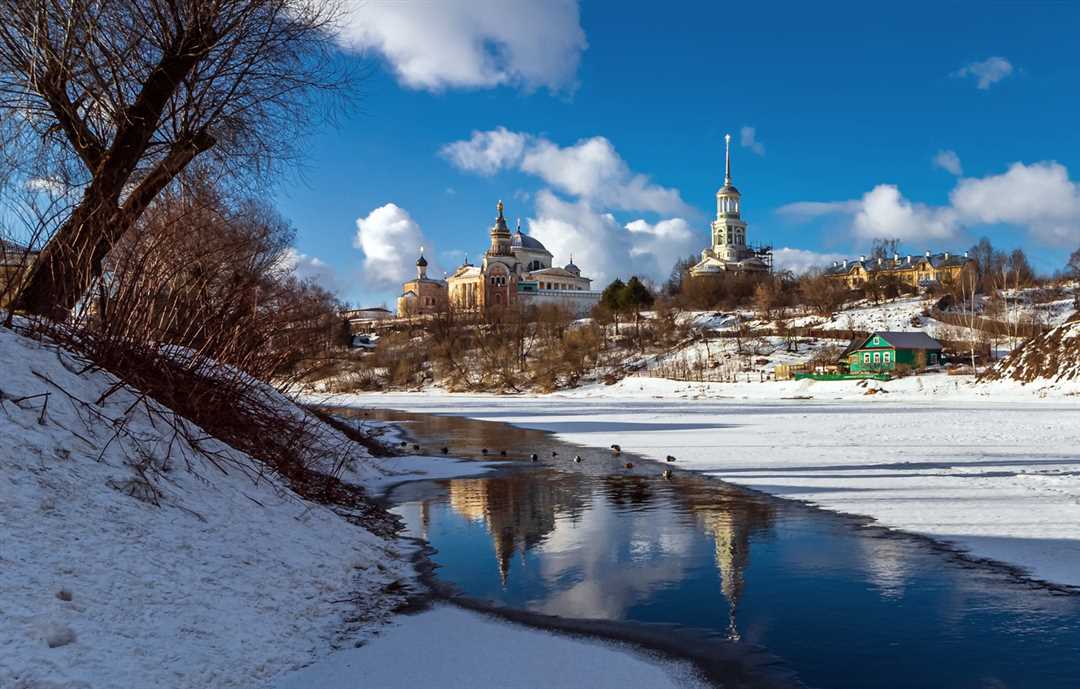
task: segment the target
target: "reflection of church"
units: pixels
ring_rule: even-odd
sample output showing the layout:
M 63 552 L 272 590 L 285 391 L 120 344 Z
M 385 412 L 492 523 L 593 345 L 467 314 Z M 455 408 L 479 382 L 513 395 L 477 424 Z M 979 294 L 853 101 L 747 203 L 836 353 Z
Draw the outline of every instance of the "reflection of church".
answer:
M 751 539 L 755 532 L 767 530 L 771 526 L 772 512 L 768 505 L 751 498 L 738 497 L 731 500 L 717 502 L 715 493 L 710 491 L 702 501 L 695 501 L 693 492 L 686 496 L 691 510 L 697 515 L 706 531 L 713 537 L 716 563 L 721 579 L 721 590 L 729 606 L 728 638 L 739 641 L 740 636 L 736 623 L 736 612 L 744 590 L 744 574 L 749 562 Z
M 740 217 L 741 194 L 732 183 L 730 145 L 730 135 L 725 135 L 726 153 L 724 186 L 717 192 L 717 216 L 711 227 L 711 246 L 702 251 L 700 262 L 689 269 L 692 277 L 704 277 L 729 272 L 749 272 L 760 273 L 770 271 L 772 266 L 772 252 L 770 247 L 752 248 L 747 241 L 747 223 Z
M 528 306 L 550 304 L 559 305 L 576 314 L 585 314 L 598 303 L 599 293 L 591 291 L 591 279 L 583 276 L 571 257 L 570 262 L 563 267 L 554 265 L 552 253 L 540 242 L 522 231 L 519 223 L 515 232 L 511 233 L 504 216 L 504 208 L 501 201 L 497 204 L 498 215 L 489 233 L 490 244 L 479 265 L 470 264 L 468 259 L 443 281 L 428 281 L 428 295 L 413 287 L 426 279 L 427 260 L 422 256 L 417 261 L 418 279 L 405 284 L 398 305 L 398 316 L 434 313 L 447 305 L 462 310 L 479 311 L 516 305 Z
M 510 476 L 497 478 L 452 480 L 449 484 L 449 504 L 455 512 L 472 521 L 483 522 L 492 539 L 500 578 L 505 586 L 509 574 L 510 564 L 516 552 L 522 555 L 540 543 L 555 529 L 557 515 L 580 513 L 585 501 L 581 493 L 583 487 L 580 479 L 569 475 L 552 480 L 538 481 L 533 476 Z

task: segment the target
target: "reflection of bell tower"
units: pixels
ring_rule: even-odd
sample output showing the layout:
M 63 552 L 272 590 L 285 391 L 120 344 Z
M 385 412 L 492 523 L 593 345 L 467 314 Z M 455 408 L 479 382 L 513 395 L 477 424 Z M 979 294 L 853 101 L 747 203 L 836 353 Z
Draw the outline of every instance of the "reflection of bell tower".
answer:
M 712 511 L 703 515 L 702 520 L 706 530 L 713 535 L 714 541 L 716 563 L 721 576 L 721 589 L 729 605 L 729 617 L 728 638 L 736 641 L 741 638 L 736 625 L 736 610 L 744 589 L 744 572 L 749 560 L 749 529 L 744 522 L 741 528 L 733 513 L 722 511 Z
M 766 502 L 733 492 L 709 483 L 687 483 L 679 494 L 692 512 L 698 516 L 705 531 L 713 537 L 715 562 L 721 579 L 721 590 L 729 605 L 728 638 L 735 641 L 741 638 L 736 619 L 738 608 L 744 593 L 745 583 L 745 572 L 750 560 L 751 539 L 755 533 L 768 530 L 772 521 L 772 509 Z

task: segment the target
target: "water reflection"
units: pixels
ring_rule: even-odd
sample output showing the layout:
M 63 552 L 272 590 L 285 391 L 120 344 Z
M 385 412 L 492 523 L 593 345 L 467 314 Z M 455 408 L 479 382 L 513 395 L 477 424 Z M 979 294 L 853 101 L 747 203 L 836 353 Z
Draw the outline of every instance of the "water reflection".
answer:
M 540 548 L 544 555 L 539 571 L 545 595 L 531 600 L 533 609 L 549 614 L 618 619 L 647 592 L 674 586 L 688 575 L 683 559 L 691 556 L 696 543 L 684 534 L 691 521 L 711 540 L 713 558 L 727 612 L 727 637 L 740 639 L 735 615 L 746 584 L 744 572 L 749 562 L 752 537 L 769 531 L 773 511 L 768 501 L 732 497 L 721 485 L 688 477 L 668 483 L 641 476 L 610 475 L 594 480 L 582 475 L 546 470 L 516 473 L 495 478 L 449 480 L 442 483 L 447 489 L 419 502 L 421 537 L 430 540 L 430 516 L 443 504 L 467 522 L 482 525 L 489 538 L 501 587 L 508 588 L 516 555 L 523 571 L 529 563 L 528 553 Z M 589 510 L 588 522 L 581 518 Z M 618 531 L 623 538 L 611 538 Z
M 505 587 L 509 574 L 511 561 L 515 553 L 523 555 L 556 529 L 556 516 L 572 517 L 579 514 L 587 503 L 587 497 L 578 478 L 571 475 L 553 474 L 541 481 L 524 474 L 516 474 L 495 480 L 477 479 L 454 480 L 449 482 L 449 506 L 458 514 L 471 521 L 482 523 L 490 535 L 501 582 Z M 424 501 L 424 511 L 430 511 L 429 501 Z
M 676 496 L 698 520 L 703 528 L 713 539 L 715 558 L 721 581 L 721 590 L 729 606 L 727 637 L 733 640 L 740 640 L 736 619 L 736 613 L 745 585 L 744 573 L 749 563 L 751 539 L 757 534 L 766 534 L 772 526 L 773 511 L 768 501 L 748 499 L 744 494 L 736 497 L 726 488 L 695 479 L 682 481 L 682 489 L 676 492 Z
M 664 482 L 656 473 L 633 475 L 598 452 L 582 465 L 522 462 L 523 470 L 491 478 L 404 485 L 395 494 L 397 512 L 436 548 L 437 577 L 468 595 L 511 607 L 568 617 L 610 620 L 630 625 L 665 623 L 762 645 L 785 660 L 808 685 L 855 689 L 894 688 L 1073 688 L 1080 673 L 1080 598 L 1033 587 L 998 569 L 963 562 L 917 539 L 885 534 L 840 517 L 684 473 Z M 453 432 L 460 446 L 471 447 L 499 436 L 509 446 L 557 447 L 564 458 L 579 450 L 531 434 L 516 444 L 513 427 L 442 418 L 440 433 Z M 422 417 L 412 417 L 415 437 L 430 445 L 439 436 L 427 436 Z

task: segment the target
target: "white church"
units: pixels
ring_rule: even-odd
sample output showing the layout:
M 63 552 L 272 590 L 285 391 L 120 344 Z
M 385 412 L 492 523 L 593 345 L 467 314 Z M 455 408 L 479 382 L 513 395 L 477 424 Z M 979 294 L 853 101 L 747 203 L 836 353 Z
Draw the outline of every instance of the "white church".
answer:
M 725 136 L 725 173 L 724 184 L 717 192 L 717 215 L 711 226 L 711 246 L 702 251 L 701 260 L 689 270 L 692 277 L 712 276 L 730 272 L 769 272 L 772 267 L 772 252 L 770 247 L 753 248 L 749 245 L 747 239 L 747 223 L 741 218 L 740 211 L 741 194 L 732 182 L 730 139 L 730 134 Z

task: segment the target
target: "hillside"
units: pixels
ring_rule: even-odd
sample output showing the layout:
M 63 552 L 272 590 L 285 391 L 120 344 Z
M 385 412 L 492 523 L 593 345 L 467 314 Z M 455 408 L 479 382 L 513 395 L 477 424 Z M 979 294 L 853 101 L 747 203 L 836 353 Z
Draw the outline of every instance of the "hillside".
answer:
M 1027 385 L 1059 388 L 1072 387 L 1072 383 L 1080 387 L 1080 319 L 1075 316 L 1071 320 L 1025 342 L 1000 361 L 983 376 L 984 381 L 1012 381 Z
M 4 582 L 0 613 L 0 687 L 254 687 L 328 652 L 336 644 L 363 638 L 401 602 L 400 590 L 413 576 L 396 540 L 361 525 L 348 511 L 302 499 L 259 463 L 189 425 L 189 432 L 176 432 L 184 420 L 61 349 L 0 328 L 0 448 L 0 566 Z M 319 424 L 323 440 L 341 447 L 342 477 L 368 487 L 390 480 L 396 469 L 330 428 Z M 306 413 L 268 389 L 291 414 Z

